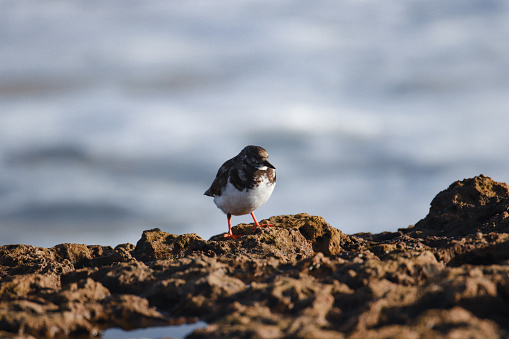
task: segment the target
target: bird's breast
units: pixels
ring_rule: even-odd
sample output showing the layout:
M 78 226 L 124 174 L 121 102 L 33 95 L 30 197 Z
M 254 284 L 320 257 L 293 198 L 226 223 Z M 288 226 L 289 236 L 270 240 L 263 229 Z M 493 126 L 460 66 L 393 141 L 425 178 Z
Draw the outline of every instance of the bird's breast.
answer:
M 265 203 L 270 197 L 275 186 L 275 182 L 271 180 L 264 175 L 252 188 L 237 189 L 229 180 L 223 189 L 221 195 L 214 197 L 214 201 L 218 208 L 220 208 L 225 213 L 229 213 L 233 215 L 244 215 L 252 212 Z

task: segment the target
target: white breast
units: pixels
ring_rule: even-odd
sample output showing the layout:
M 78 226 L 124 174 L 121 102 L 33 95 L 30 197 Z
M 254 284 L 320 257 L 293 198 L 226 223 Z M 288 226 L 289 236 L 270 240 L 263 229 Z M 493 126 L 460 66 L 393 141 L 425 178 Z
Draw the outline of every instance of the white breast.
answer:
M 225 213 L 229 213 L 233 215 L 244 215 L 252 212 L 265 203 L 270 197 L 275 186 L 275 183 L 271 183 L 266 177 L 257 187 L 248 190 L 238 191 L 228 180 L 228 182 L 221 195 L 214 197 L 214 201 L 217 207 L 221 209 Z

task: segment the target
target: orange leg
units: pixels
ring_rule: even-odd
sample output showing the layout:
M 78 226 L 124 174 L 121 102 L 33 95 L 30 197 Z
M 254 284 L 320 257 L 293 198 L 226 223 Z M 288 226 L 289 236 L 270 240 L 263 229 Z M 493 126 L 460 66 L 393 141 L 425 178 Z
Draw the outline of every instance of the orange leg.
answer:
M 238 238 L 242 236 L 238 235 L 234 235 L 232 232 L 231 227 L 231 214 L 229 213 L 227 214 L 228 226 L 228 234 L 224 234 L 224 237 L 227 238 L 237 239 Z
M 255 226 L 253 230 L 253 231 L 260 227 L 271 227 L 274 225 L 272 224 L 266 224 L 260 225 L 256 219 L 254 213 L 252 212 L 250 213 L 254 221 L 255 225 Z

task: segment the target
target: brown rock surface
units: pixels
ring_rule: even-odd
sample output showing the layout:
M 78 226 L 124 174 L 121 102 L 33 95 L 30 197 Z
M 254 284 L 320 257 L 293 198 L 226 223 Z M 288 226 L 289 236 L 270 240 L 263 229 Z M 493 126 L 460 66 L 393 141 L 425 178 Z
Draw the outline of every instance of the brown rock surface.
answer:
M 322 218 L 305 214 L 272 217 L 264 222 L 273 223 L 274 227 L 258 229 L 253 233 L 253 225 L 241 224 L 233 228 L 234 233 L 244 235 L 237 240 L 225 239 L 220 235 L 207 241 L 195 234 L 175 235 L 156 229 L 145 231 L 136 245 L 122 244 L 115 247 L 61 244 L 51 248 L 41 248 L 25 245 L 0 246 L 0 337 L 35 337 L 98 336 L 103 329 L 114 327 L 129 329 L 202 320 L 210 325 L 191 333 L 188 338 L 440 338 L 492 338 L 509 337 L 509 187 L 484 176 L 455 182 L 432 201 L 429 215 L 414 225 L 393 233 L 346 235 L 330 225 Z

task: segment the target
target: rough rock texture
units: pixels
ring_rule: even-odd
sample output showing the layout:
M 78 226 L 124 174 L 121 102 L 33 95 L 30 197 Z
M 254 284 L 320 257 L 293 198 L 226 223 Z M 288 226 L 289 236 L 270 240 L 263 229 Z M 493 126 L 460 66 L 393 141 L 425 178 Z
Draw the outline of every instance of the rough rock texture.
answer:
M 263 222 L 273 223 L 274 227 L 258 229 L 253 233 L 253 225 L 242 224 L 233 228 L 234 233 L 244 235 L 237 240 L 225 239 L 221 234 L 207 241 L 195 234 L 175 235 L 156 229 L 145 231 L 136 245 L 122 244 L 115 247 L 61 244 L 49 249 L 23 245 L 0 246 L 0 337 L 34 337 L 99 336 L 103 329 L 114 327 L 127 329 L 204 320 L 210 325 L 191 333 L 188 338 L 475 338 L 509 337 L 509 187 L 483 176 L 454 183 L 432 201 L 429 215 L 415 225 L 392 233 L 346 235 L 330 225 L 322 218 L 305 214 L 273 217 Z

